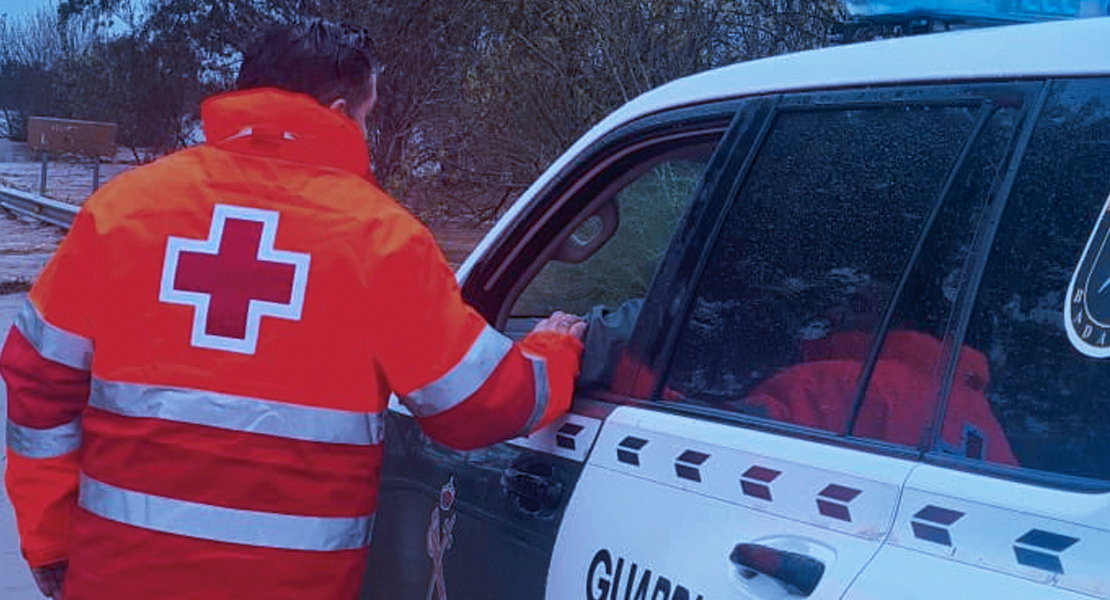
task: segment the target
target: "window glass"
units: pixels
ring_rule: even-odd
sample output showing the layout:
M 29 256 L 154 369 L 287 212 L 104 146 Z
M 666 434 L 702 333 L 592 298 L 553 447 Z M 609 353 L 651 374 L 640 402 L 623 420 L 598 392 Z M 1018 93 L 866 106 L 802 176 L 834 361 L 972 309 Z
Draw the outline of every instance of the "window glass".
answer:
M 525 290 L 512 308 L 512 317 L 543 317 L 557 310 L 586 316 L 594 307 L 617 308 L 628 300 L 643 298 L 658 263 L 699 179 L 712 150 L 712 144 L 683 150 L 680 156 L 660 160 L 614 194 L 619 216 L 619 226 L 609 241 L 586 260 L 576 264 L 553 260 L 546 264 Z M 572 235 L 585 241 L 598 234 L 601 226 L 599 217 L 592 217 L 579 226 Z
M 721 229 L 692 300 L 667 377 L 664 399 L 707 405 L 834 432 L 843 432 L 858 388 L 863 359 L 948 177 L 980 114 L 979 107 L 901 103 L 896 105 L 784 112 L 778 115 Z
M 987 395 L 1019 465 L 1053 473 L 1110 479 L 1110 358 L 1095 356 L 1105 344 L 1101 300 L 1105 292 L 1107 257 L 1097 261 L 1105 234 L 1095 234 L 1085 269 L 1081 260 L 1107 206 L 1110 189 L 1110 84 L 1096 79 L 1056 83 L 1037 123 L 998 228 L 973 311 L 966 340 L 989 364 Z M 971 435 L 990 441 L 990 432 L 975 432 L 956 411 L 948 411 L 945 429 L 971 428 Z M 1074 301 L 1071 327 L 1064 321 L 1068 300 Z M 1070 298 L 1067 291 L 1075 278 L 1076 286 Z
M 988 199 L 1007 162 L 1023 104 L 1010 100 L 985 106 L 983 126 L 954 170 L 951 185 L 920 248 L 919 254 L 894 302 L 876 360 L 871 364 L 865 394 L 853 400 L 861 404 L 851 430 L 853 436 L 922 447 L 930 445 L 937 412 L 936 399 L 946 394 L 948 411 L 960 413 L 962 426 L 946 428 L 940 439 L 945 451 L 977 458 L 988 456 L 999 462 L 1014 463 L 1007 441 L 984 393 L 990 375 L 986 358 L 975 348 L 945 342 L 946 335 L 953 340 L 957 324 L 953 319 L 959 288 L 965 284 L 975 235 Z M 954 363 L 953 384 L 945 391 L 946 366 Z

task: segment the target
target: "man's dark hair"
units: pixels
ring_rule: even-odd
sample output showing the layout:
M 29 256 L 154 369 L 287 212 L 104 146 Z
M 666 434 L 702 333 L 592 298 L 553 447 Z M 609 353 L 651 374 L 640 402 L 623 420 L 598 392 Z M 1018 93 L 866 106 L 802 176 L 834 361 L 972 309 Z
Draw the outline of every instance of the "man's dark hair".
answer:
M 381 69 L 373 55 L 370 38 L 364 32 L 319 19 L 272 25 L 245 52 L 235 88 L 242 90 L 263 87 L 273 87 L 292 92 L 308 94 L 324 105 L 329 105 L 337 99 L 345 98 L 350 105 L 356 105 L 366 100 L 371 92 L 370 77 Z

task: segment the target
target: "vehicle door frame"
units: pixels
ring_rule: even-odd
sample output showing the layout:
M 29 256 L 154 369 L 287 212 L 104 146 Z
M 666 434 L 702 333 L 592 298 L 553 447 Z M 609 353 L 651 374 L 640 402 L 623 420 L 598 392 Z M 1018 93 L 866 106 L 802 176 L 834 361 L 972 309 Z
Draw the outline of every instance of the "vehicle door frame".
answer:
M 910 448 L 852 436 L 855 419 L 848 423 L 843 432 L 831 433 L 737 413 L 724 413 L 710 408 L 660 401 L 682 326 L 725 219 L 749 177 L 750 171 L 777 116 L 786 111 L 858 108 L 925 102 L 940 105 L 987 106 L 992 100 L 980 90 L 1023 89 L 1027 105 L 1034 99 L 1036 81 L 971 81 L 934 83 L 918 82 L 862 89 L 785 92 L 747 100 L 761 113 L 741 125 L 744 136 L 737 135 L 738 146 L 714 168 L 724 173 L 734 170 L 738 173 L 728 187 L 717 186 L 700 189 L 691 212 L 683 222 L 682 239 L 668 249 L 630 342 L 654 360 L 641 368 L 651 373 L 654 384 L 649 397 L 613 396 L 608 399 L 623 404 L 643 404 L 667 412 L 676 412 L 716 421 L 727 421 L 746 427 L 923 462 L 931 460 L 929 446 Z M 965 267 L 961 289 L 980 255 L 987 252 L 977 236 Z M 923 230 L 918 239 L 918 247 L 903 270 L 904 277 L 911 273 L 923 242 L 934 233 Z M 938 196 L 935 209 L 948 201 L 951 182 L 947 182 Z M 949 318 L 954 319 L 972 307 L 957 302 Z M 947 172 L 950 180 L 961 169 L 965 156 Z M 881 348 L 873 348 L 866 362 L 872 367 Z M 982 132 L 976 129 L 965 141 L 969 147 Z M 997 196 L 996 187 L 1007 182 L 996 181 L 988 195 L 992 199 Z M 954 368 L 956 356 L 954 352 L 947 359 L 949 372 Z M 1006 152 L 1013 153 L 1018 142 L 1015 134 Z M 875 95 L 891 98 L 887 100 L 866 99 Z M 1024 118 L 1029 118 L 1030 108 L 1024 107 Z M 884 332 L 890 323 L 883 323 L 880 330 Z M 997 175 L 1001 177 L 1006 172 L 1004 167 Z M 993 218 L 984 212 L 982 219 Z

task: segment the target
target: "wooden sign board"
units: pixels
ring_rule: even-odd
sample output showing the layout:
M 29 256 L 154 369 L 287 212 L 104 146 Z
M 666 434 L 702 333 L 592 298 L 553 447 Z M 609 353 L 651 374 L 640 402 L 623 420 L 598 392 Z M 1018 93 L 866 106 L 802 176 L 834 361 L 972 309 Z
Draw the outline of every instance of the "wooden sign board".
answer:
M 114 156 L 116 149 L 116 131 L 117 127 L 115 123 L 98 122 L 42 117 L 29 117 L 28 122 L 28 138 L 29 148 L 33 151 L 42 151 L 58 154 L 72 153 L 90 156 Z

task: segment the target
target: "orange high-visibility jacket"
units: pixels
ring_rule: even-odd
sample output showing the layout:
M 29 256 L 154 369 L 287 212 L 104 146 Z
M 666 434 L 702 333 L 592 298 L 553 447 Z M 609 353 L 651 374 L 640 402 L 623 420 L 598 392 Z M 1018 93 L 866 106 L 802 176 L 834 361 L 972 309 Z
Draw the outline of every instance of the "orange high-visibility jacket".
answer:
M 387 399 L 395 391 L 431 438 L 460 449 L 479 447 L 536 430 L 568 408 L 581 345 L 571 336 L 539 332 L 514 345 L 463 302 L 452 272 L 427 229 L 367 179 L 368 157 L 359 129 L 351 120 L 303 95 L 256 89 L 213 97 L 201 107 L 207 142 L 117 177 L 86 202 L 65 239 L 36 282 L 0 354 L 0 370 L 8 387 L 7 489 L 16 511 L 23 552 L 32 567 L 69 559 L 66 599 L 337 599 L 357 597 L 374 515 Z

